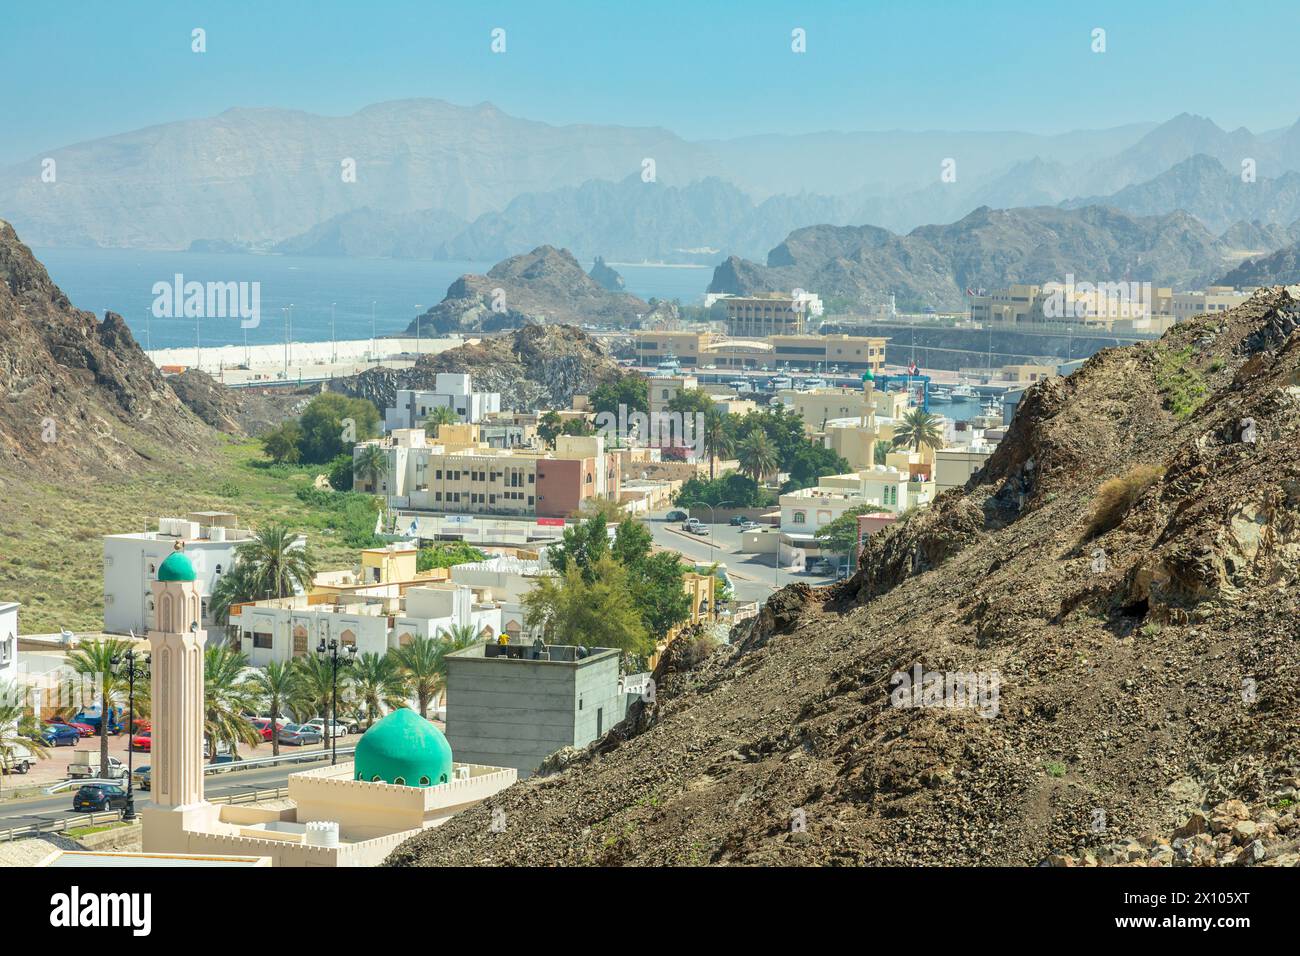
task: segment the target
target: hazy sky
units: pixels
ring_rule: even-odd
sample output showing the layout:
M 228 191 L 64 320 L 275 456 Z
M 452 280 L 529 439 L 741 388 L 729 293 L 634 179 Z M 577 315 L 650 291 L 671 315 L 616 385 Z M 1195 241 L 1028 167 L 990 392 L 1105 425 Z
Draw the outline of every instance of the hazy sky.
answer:
M 603 123 L 666 127 L 689 139 L 832 129 L 1016 129 L 1047 132 L 1165 119 L 1184 111 L 1208 116 L 1225 128 L 1269 129 L 1292 124 L 1300 115 L 1300 62 L 1281 42 L 1300 26 L 1297 0 L 1258 0 L 1250 5 L 1192 0 L 1107 2 L 924 0 L 834 2 L 755 0 L 529 0 L 522 2 L 408 0 L 228 0 L 200 3 L 183 0 L 63 0 L 57 3 L 5 1 L 0 28 L 0 163 L 71 143 L 157 123 L 218 113 L 233 106 L 277 106 L 338 115 L 382 100 L 427 96 L 467 105 L 489 100 L 508 113 L 554 123 Z M 191 53 L 191 29 L 206 29 L 207 53 Z M 807 53 L 791 52 L 791 30 L 806 30 Z M 506 53 L 491 52 L 491 30 L 506 30 Z M 1092 53 L 1092 30 L 1106 29 L 1106 53 Z

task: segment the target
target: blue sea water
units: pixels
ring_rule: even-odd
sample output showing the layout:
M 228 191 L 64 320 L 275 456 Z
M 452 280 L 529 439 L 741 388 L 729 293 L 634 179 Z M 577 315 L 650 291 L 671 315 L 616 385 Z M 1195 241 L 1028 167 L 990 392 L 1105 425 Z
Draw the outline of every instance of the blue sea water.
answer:
M 284 342 L 288 317 L 282 309 L 292 304 L 292 336 L 295 341 L 328 341 L 331 337 L 331 307 L 334 303 L 334 336 L 340 340 L 370 338 L 373 306 L 375 335 L 401 333 L 415 316 L 443 299 L 449 286 L 464 273 L 486 273 L 492 262 L 439 262 L 385 259 L 346 259 L 110 249 L 34 248 L 33 252 L 76 307 L 102 315 L 106 310 L 122 314 L 143 348 L 154 349 L 195 346 L 197 325 L 194 318 L 155 318 L 151 313 L 154 283 L 172 283 L 179 272 L 187 282 L 260 282 L 260 325 L 244 330 L 238 318 L 202 319 L 197 330 L 203 346 Z M 712 269 L 640 266 L 620 267 L 629 291 L 643 298 L 679 299 L 683 304 L 697 303 L 712 277 Z

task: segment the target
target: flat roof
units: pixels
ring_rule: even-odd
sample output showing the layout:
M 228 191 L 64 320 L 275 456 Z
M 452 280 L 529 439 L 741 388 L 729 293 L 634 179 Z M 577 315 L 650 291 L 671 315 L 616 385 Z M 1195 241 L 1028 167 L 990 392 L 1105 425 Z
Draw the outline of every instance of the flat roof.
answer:
M 202 855 L 160 854 L 66 851 L 58 850 L 39 865 L 47 867 L 64 868 L 177 867 L 264 867 L 270 865 L 270 857 Z

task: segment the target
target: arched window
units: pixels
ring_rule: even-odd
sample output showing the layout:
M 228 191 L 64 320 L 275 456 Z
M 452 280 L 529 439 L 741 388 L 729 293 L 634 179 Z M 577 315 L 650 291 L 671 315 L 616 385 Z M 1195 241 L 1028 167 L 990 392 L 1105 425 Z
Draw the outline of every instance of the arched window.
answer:
M 375 774 L 372 778 L 371 782 L 376 782 L 374 783 L 382 782 L 380 775 Z
M 404 777 L 398 777 L 394 778 L 394 785 L 405 786 L 405 781 Z
M 343 646 L 356 645 L 356 635 L 352 630 L 348 629 L 343 631 L 341 638 L 341 643 Z
M 420 787 L 427 787 L 431 785 L 431 780 L 427 775 L 420 778 Z
M 409 647 L 413 640 L 413 635 L 409 632 L 403 632 L 399 638 L 399 647 Z
M 300 657 L 305 656 L 308 652 L 308 632 L 306 626 L 299 624 L 293 628 L 293 657 Z
M 806 523 L 806 512 L 802 511 L 793 512 L 792 520 L 794 524 L 802 524 Z

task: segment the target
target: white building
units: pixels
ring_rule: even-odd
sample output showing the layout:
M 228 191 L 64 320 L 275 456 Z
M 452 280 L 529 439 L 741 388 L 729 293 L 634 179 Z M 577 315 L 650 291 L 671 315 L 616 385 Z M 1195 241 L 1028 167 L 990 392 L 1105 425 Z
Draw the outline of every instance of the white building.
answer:
M 852 509 L 866 505 L 875 505 L 897 515 L 913 506 L 925 506 L 934 496 L 934 483 L 913 480 L 908 472 L 890 466 L 875 466 L 858 472 L 822 477 L 818 486 L 794 491 L 780 496 L 781 533 L 795 544 L 809 543 L 816 531 Z
M 254 536 L 252 531 L 238 528 L 235 515 L 224 512 L 196 512 L 185 518 L 159 518 L 158 531 L 105 535 L 103 541 L 104 631 L 124 634 L 132 631 L 141 636 L 154 625 L 151 585 L 157 578 L 157 568 L 172 552 L 177 541 L 182 541 L 198 575 L 197 582 L 203 599 L 202 624 L 211 624 L 207 601 L 221 576 L 234 565 L 236 549 Z
M 385 411 L 385 430 L 423 427 L 425 420 L 438 407 L 452 408 L 460 422 L 479 423 L 488 413 L 500 412 L 500 393 L 473 392 L 470 375 L 458 373 L 436 373 L 435 386 L 432 390 L 399 389 L 396 394 L 396 406 Z
M 0 602 L 0 688 L 17 682 L 18 674 L 18 602 Z
M 541 549 L 540 560 L 529 560 L 503 555 L 479 562 L 470 562 L 452 566 L 449 570 L 452 582 L 482 591 L 484 595 L 500 605 L 502 628 L 515 643 L 525 636 L 523 599 L 540 577 L 555 574 L 549 567 L 546 549 Z
M 244 606 L 230 622 L 239 628 L 240 646 L 253 666 L 264 666 L 272 661 L 284 662 L 314 653 L 320 641 L 337 640 L 341 647 L 355 646 L 357 655 L 372 653 L 380 655 L 410 644 L 416 637 L 433 638 L 457 625 L 471 625 L 486 639 L 491 640 L 502 631 L 501 606 L 463 585 L 439 583 L 407 588 L 402 597 L 391 596 L 391 586 L 383 584 L 338 596 L 337 603 L 309 604 L 306 596 L 263 600 Z

